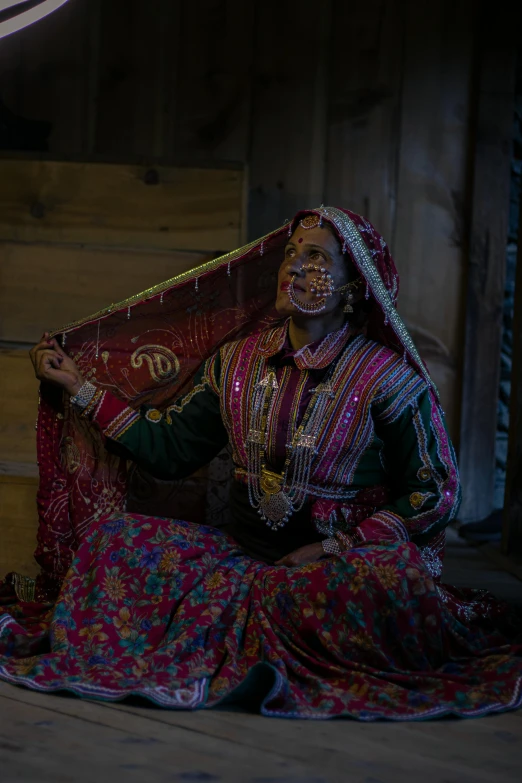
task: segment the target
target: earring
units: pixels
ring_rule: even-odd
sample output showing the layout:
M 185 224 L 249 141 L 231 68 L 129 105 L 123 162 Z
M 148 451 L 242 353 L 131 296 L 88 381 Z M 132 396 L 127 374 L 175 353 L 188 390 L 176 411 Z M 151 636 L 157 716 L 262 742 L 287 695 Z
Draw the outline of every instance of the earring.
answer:
M 354 295 L 350 292 L 345 295 L 345 305 L 343 309 L 344 314 L 345 313 L 353 313 L 354 311 L 352 304 L 352 303 L 354 299 Z

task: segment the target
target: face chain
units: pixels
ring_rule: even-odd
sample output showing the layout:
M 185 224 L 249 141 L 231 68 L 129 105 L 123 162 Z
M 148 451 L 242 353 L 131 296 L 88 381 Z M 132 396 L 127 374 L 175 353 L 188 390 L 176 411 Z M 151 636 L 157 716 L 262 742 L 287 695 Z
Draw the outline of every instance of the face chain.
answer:
M 311 303 L 307 303 L 300 301 L 297 297 L 294 285 L 297 277 L 297 273 L 292 274 L 288 291 L 288 297 L 293 306 L 301 313 L 316 314 L 325 310 L 327 298 L 336 293 L 347 294 L 353 300 L 352 288 L 356 289 L 362 283 L 360 278 L 337 288 L 335 288 L 333 277 L 323 266 L 311 263 L 307 263 L 300 267 L 300 272 L 317 272 L 321 273 L 310 281 L 310 292 L 315 294 L 318 301 Z M 353 308 L 350 309 L 345 312 L 353 312 Z

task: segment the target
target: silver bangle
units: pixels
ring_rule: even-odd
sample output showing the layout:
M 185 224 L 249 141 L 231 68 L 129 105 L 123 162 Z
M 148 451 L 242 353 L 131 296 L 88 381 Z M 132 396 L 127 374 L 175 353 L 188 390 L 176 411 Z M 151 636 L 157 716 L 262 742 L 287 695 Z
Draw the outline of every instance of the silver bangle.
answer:
M 322 540 L 322 547 L 325 554 L 330 555 L 334 555 L 338 556 L 341 555 L 341 548 L 338 541 L 335 537 L 333 537 Z
M 71 404 L 80 410 L 84 410 L 89 404 L 97 391 L 96 387 L 88 381 L 86 381 L 79 390 L 70 400 Z

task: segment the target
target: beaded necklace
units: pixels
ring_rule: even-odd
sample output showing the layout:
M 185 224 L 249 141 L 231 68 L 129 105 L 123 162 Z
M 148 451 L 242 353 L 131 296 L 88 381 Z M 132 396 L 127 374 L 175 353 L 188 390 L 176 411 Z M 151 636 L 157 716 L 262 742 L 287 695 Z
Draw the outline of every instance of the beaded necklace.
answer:
M 301 510 L 306 500 L 312 464 L 317 452 L 316 445 L 319 429 L 329 402 L 334 396 L 331 379 L 343 352 L 330 366 L 323 381 L 313 390 L 313 395 L 307 407 L 301 423 L 294 432 L 294 423 L 290 424 L 289 441 L 286 445 L 286 456 L 282 472 L 278 473 L 268 469 L 266 459 L 268 440 L 267 424 L 275 398 L 274 392 L 279 388 L 274 368 L 269 365 L 267 374 L 256 384 L 253 395 L 251 423 L 246 442 L 247 455 L 249 503 L 273 531 L 282 528 L 293 514 Z M 289 472 L 292 465 L 292 476 L 289 482 Z

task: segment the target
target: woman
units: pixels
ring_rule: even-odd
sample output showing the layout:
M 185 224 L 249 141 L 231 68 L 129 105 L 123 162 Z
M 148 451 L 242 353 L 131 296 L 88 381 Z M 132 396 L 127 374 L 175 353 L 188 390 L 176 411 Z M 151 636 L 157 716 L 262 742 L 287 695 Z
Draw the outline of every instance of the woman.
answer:
M 520 702 L 522 647 L 509 642 L 509 618 L 505 609 L 480 591 L 459 592 L 440 584 L 445 528 L 457 512 L 460 492 L 456 464 L 435 389 L 395 308 L 399 280 L 387 246 L 368 221 L 347 211 L 324 207 L 297 215 L 291 223 L 248 247 L 66 329 L 68 353 L 49 335 L 31 352 L 36 372 L 43 383 L 39 427 L 41 525 L 37 557 L 43 569 L 33 597 L 27 582 L 11 575 L 18 602 L 4 586 L 6 613 L 0 623 L 0 677 L 41 690 L 67 689 L 86 697 L 117 699 L 136 693 L 169 708 L 194 708 L 237 700 L 257 706 L 266 716 L 416 719 L 449 714 L 470 716 L 517 707 Z M 182 479 L 214 458 L 228 442 L 232 450 L 231 521 L 222 529 L 122 512 L 125 461 L 134 461 L 160 479 Z M 278 263 L 276 321 L 267 328 L 268 288 L 276 259 Z M 194 377 L 194 359 L 206 358 Z M 240 291 L 240 302 L 232 302 L 230 291 Z M 50 384 L 66 393 L 55 398 Z M 172 388 L 186 391 L 173 401 Z

